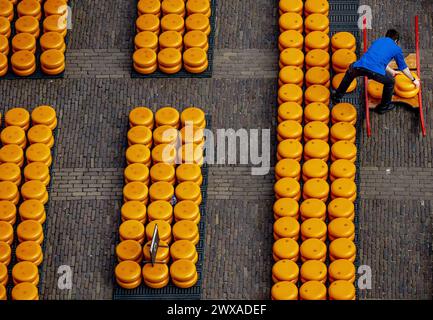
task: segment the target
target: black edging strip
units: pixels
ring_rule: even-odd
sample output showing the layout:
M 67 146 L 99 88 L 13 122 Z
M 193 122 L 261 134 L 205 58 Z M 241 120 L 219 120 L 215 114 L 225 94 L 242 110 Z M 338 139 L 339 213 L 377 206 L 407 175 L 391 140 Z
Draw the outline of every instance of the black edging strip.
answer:
M 45 18 L 45 13 L 43 8 L 45 0 L 41 1 L 41 8 L 42 16 L 39 25 L 40 35 L 38 39 L 36 39 L 36 51 L 35 55 L 36 63 L 36 69 L 34 73 L 28 76 L 19 76 L 14 73 L 13 74 L 11 62 L 12 50 L 12 38 L 16 35 L 15 28 L 15 23 L 18 18 L 17 8 L 18 2 L 14 7 L 14 18 L 11 22 L 11 34 L 9 38 L 9 53 L 7 57 L 8 59 L 8 71 L 5 76 L 0 77 L 0 80 L 32 79 L 60 79 L 64 78 L 65 71 L 57 75 L 48 75 L 42 72 L 41 66 L 40 59 L 42 52 L 39 41 L 40 38 L 43 34 L 43 22 Z M 69 44 L 69 34 L 70 30 L 67 30 L 67 34 L 65 38 L 64 37 L 66 48 L 65 57 L 66 71 L 67 65 L 66 57 L 68 42 Z M 68 2 L 68 6 L 72 9 L 72 2 Z
M 204 162 L 202 169 L 203 182 L 201 187 L 202 201 L 199 207 L 200 209 L 201 218 L 198 226 L 199 230 L 200 239 L 196 247 L 199 257 L 196 266 L 199 277 L 198 281 L 193 287 L 185 289 L 179 288 L 173 285 L 171 281 L 169 283 L 166 287 L 159 289 L 153 289 L 148 287 L 142 282 L 139 287 L 131 290 L 121 288 L 116 282 L 115 276 L 113 271 L 113 281 L 114 285 L 113 294 L 113 300 L 200 300 L 202 291 L 204 255 L 205 247 L 206 208 L 207 196 L 208 174 L 208 165 Z M 211 116 L 206 114 L 206 129 L 211 130 Z M 117 263 L 117 258 L 114 252 L 113 261 L 113 270 Z M 117 211 L 118 221 L 119 226 L 121 223 L 121 218 L 119 213 Z
M 158 68 L 154 73 L 146 75 L 142 74 L 135 71 L 133 67 L 132 59 L 132 55 L 135 49 L 133 39 L 132 42 L 131 65 L 131 78 L 190 78 L 211 78 L 213 70 L 214 44 L 215 33 L 216 23 L 216 0 L 210 0 L 211 4 L 211 13 L 210 20 L 211 32 L 208 37 L 209 48 L 207 53 L 209 66 L 203 73 L 195 74 L 187 72 L 183 67 L 178 73 L 172 74 L 168 74 L 161 72 Z M 134 22 L 133 27 L 133 33 L 135 38 L 136 33 L 136 29 L 135 22 L 138 17 L 137 9 L 135 8 L 136 13 Z

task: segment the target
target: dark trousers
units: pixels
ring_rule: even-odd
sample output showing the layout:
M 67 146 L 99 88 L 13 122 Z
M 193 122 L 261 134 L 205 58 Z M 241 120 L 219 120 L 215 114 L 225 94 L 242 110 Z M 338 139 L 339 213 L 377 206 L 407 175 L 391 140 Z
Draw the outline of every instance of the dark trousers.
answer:
M 386 75 L 382 75 L 364 68 L 358 68 L 351 65 L 345 75 L 339 87 L 336 91 L 337 97 L 341 99 L 344 95 L 354 79 L 361 76 L 365 76 L 380 83 L 384 84 L 382 99 L 381 104 L 384 106 L 388 105 L 391 102 L 394 90 L 395 81 L 393 77 L 387 74 Z

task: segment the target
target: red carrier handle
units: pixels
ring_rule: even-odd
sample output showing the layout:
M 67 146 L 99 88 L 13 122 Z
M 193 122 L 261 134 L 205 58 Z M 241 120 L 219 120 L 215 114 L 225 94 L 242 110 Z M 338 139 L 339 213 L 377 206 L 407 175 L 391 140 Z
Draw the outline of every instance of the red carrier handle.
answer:
M 418 77 L 421 79 L 420 60 L 419 36 L 419 17 L 415 15 L 415 29 L 416 49 L 416 60 Z M 426 135 L 426 128 L 423 109 L 422 100 L 422 90 L 420 85 L 420 89 L 418 95 L 419 108 L 420 116 L 420 120 L 422 131 L 423 136 L 425 137 Z
M 369 138 L 371 135 L 370 114 L 369 106 L 368 85 L 368 78 L 364 76 L 364 84 L 365 104 L 366 123 L 366 127 L 367 135 Z M 364 53 L 367 52 L 368 48 L 367 27 L 367 19 L 368 18 L 364 17 L 363 22 L 363 39 Z

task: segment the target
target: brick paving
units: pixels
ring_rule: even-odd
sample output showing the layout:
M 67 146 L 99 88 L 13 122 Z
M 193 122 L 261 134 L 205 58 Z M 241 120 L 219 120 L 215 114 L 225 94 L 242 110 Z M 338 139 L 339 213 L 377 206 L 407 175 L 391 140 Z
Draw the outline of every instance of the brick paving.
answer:
M 277 1 L 257 0 L 234 1 L 218 0 L 214 60 L 214 75 L 212 79 L 129 79 L 134 1 L 114 0 L 108 6 L 104 0 L 72 1 L 74 18 L 67 57 L 68 64 L 65 80 L 36 80 L 0 81 L 0 112 L 14 106 L 55 105 L 59 114 L 58 138 L 46 239 L 46 260 L 43 266 L 42 297 L 46 299 L 112 299 L 113 252 L 116 242 L 124 160 L 124 150 L 128 110 L 137 105 L 147 105 L 154 109 L 169 104 L 181 110 L 189 105 L 199 106 L 212 116 L 212 128 L 268 128 L 275 133 L 277 78 Z M 399 110 L 383 116 L 372 115 L 373 137 L 368 139 L 363 132 L 361 144 L 360 238 L 359 263 L 371 265 L 373 275 L 373 289 L 360 292 L 361 298 L 432 299 L 432 212 L 433 206 L 432 129 L 433 122 L 431 110 L 427 114 L 428 138 L 421 139 L 416 115 L 406 110 Z M 272 172 L 265 176 L 250 176 L 250 166 L 212 166 L 209 171 L 207 234 L 202 298 L 207 299 L 269 299 L 271 269 L 273 181 Z M 433 105 L 433 40 L 428 35 L 433 26 L 433 3 L 429 1 L 391 1 L 367 0 L 362 3 L 372 5 L 374 18 L 371 38 L 380 35 L 389 27 L 396 26 L 403 34 L 402 45 L 408 52 L 412 50 L 414 40 L 411 14 L 420 13 L 422 41 L 422 55 L 425 105 Z M 63 264 L 71 265 L 73 273 L 73 290 L 57 290 L 57 268 Z M 275 164 L 275 139 L 273 135 L 271 162 Z M 410 13 L 402 20 L 401 11 Z

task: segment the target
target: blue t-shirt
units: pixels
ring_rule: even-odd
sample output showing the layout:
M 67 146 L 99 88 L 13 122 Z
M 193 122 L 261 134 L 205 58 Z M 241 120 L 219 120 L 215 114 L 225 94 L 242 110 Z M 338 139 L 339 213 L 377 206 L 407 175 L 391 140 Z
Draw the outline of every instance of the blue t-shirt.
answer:
M 404 59 L 403 53 L 401 48 L 390 38 L 384 37 L 385 38 L 380 38 L 373 42 L 368 50 L 361 58 L 361 59 L 354 63 L 353 67 L 364 68 L 373 71 L 382 75 L 386 75 L 386 68 L 389 63 L 394 59 L 396 62 L 400 71 L 408 67 Z

